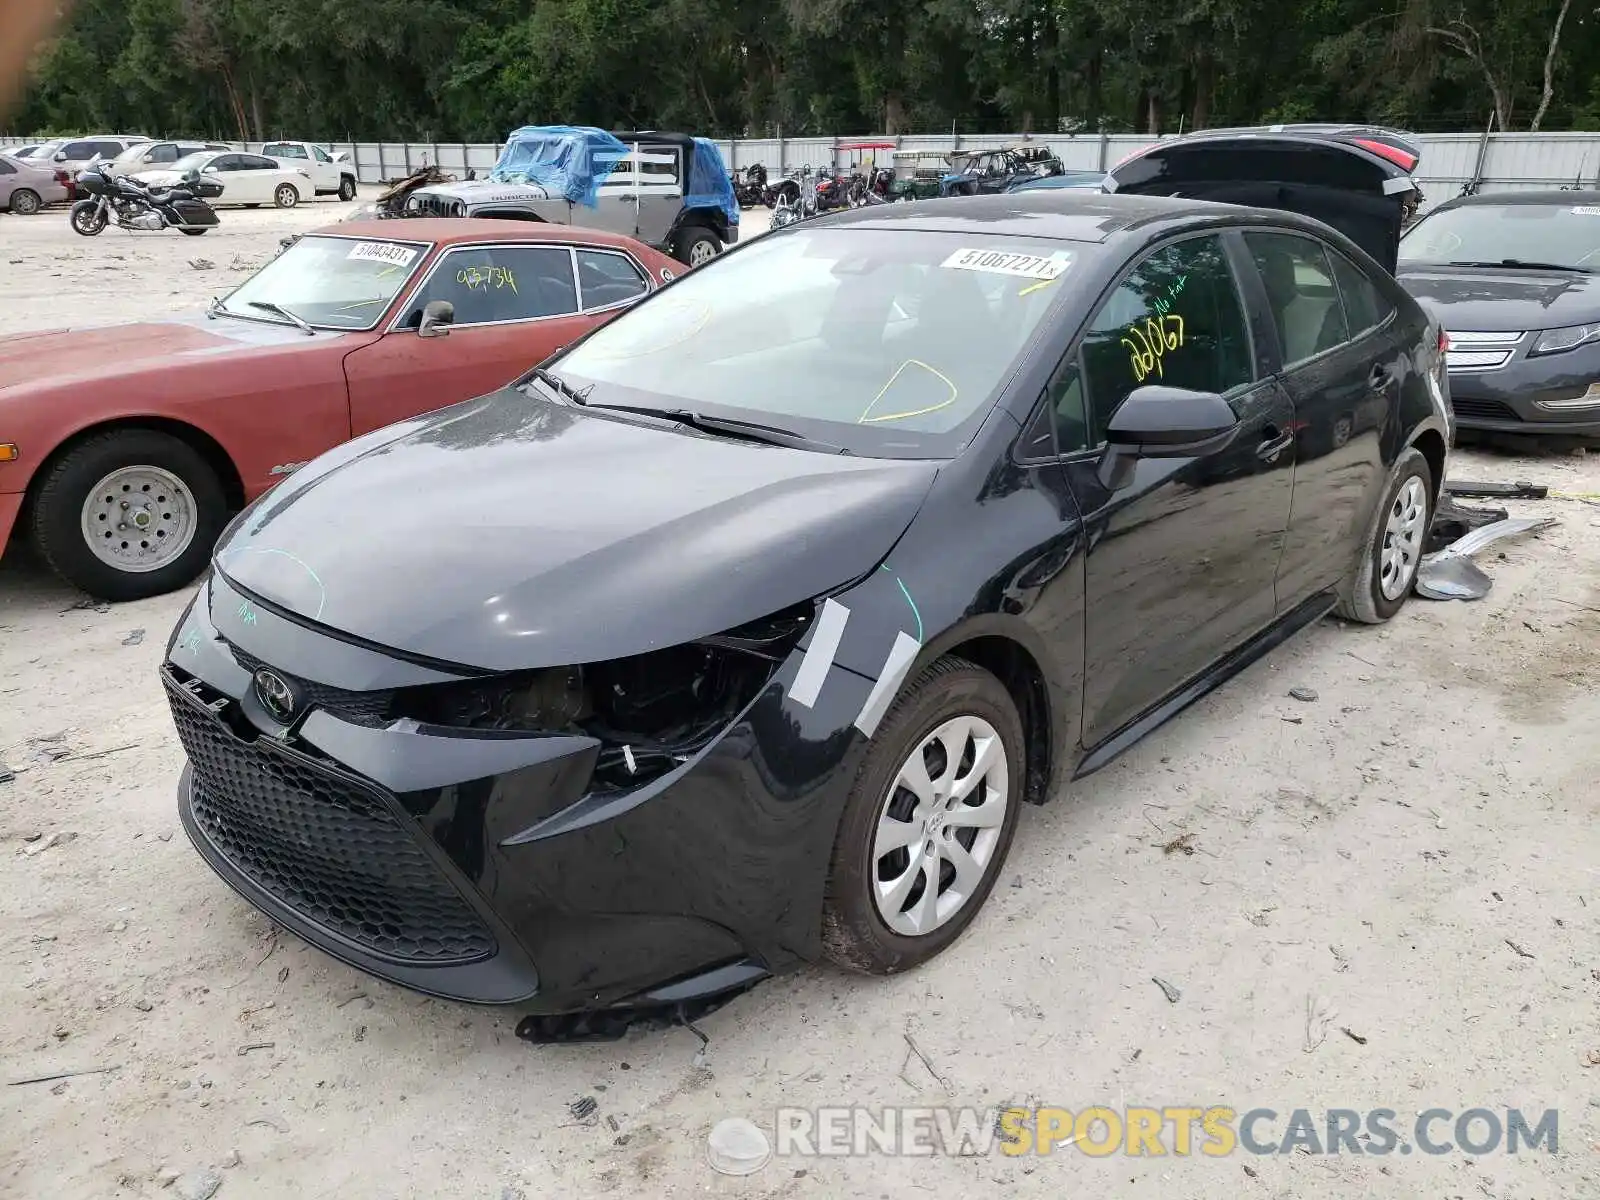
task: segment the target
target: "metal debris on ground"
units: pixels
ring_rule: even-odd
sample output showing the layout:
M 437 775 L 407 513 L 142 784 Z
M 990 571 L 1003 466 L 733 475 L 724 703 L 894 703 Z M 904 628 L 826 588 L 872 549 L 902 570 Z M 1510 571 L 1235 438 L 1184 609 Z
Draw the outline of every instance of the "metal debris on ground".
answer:
M 1509 514 L 1505 508 L 1479 508 L 1460 505 L 1447 495 L 1441 498 L 1431 523 L 1424 546 L 1424 554 L 1441 550 L 1475 529 L 1507 518 Z
M 1508 938 L 1504 939 L 1506 945 L 1512 949 L 1519 957 L 1530 959 L 1535 958 L 1535 955 L 1530 952 L 1516 942 Z
M 1306 1011 L 1304 1052 L 1312 1053 L 1325 1042 L 1335 1013 L 1329 1000 L 1308 994 L 1306 1001 Z
M 1353 1041 L 1360 1045 L 1364 1045 L 1368 1044 L 1368 1038 L 1364 1036 L 1357 1034 L 1347 1027 L 1341 1027 L 1341 1032 Z
M 15 772 L 3 762 L 0 762 L 0 783 L 10 782 L 15 779 Z
M 931 1060 L 918 1045 L 908 1030 L 902 1034 L 908 1050 L 900 1070 L 900 1078 L 915 1088 L 917 1085 L 907 1078 L 905 1072 L 913 1057 L 917 1059 L 935 1081 L 948 1092 L 952 1090 L 949 1081 L 937 1071 Z
M 47 839 L 36 842 L 32 845 L 22 848 L 21 853 L 29 857 L 33 857 L 51 848 L 69 843 L 76 839 L 78 835 L 74 832 L 68 831 L 56 831 Z
M 1523 481 L 1508 483 L 1457 481 L 1446 481 L 1443 490 L 1447 495 L 1474 498 L 1543 499 L 1548 495 L 1548 487 Z
M 20 1086 L 68 1079 L 84 1076 L 114 1072 L 121 1069 L 120 1065 L 115 1065 L 62 1072 L 41 1076 L 10 1081 L 8 1086 Z
M 1180 835 L 1162 846 L 1163 854 L 1170 855 L 1176 853 L 1181 853 L 1187 856 L 1192 856 L 1197 852 L 1192 844 L 1196 834 L 1191 832 Z
M 1492 543 L 1506 537 L 1550 528 L 1558 523 L 1555 518 L 1516 518 L 1491 523 L 1475 529 L 1443 549 L 1423 556 L 1418 570 L 1414 589 L 1418 595 L 1435 600 L 1480 599 L 1490 591 L 1492 581 L 1469 557 Z
M 130 631 L 121 644 L 124 646 L 136 646 L 141 644 L 144 640 L 146 632 L 144 628 L 137 628 Z
M 244 1044 L 239 1047 L 237 1052 L 239 1056 L 244 1056 L 253 1051 L 271 1049 L 275 1048 L 275 1042 L 268 1041 Z
M 190 259 L 188 265 L 195 270 L 207 270 L 214 269 L 215 265 L 212 261 L 202 258 Z
M 593 1096 L 586 1096 L 569 1104 L 569 1112 L 575 1120 L 585 1120 L 594 1114 L 598 1108 L 598 1102 Z
M 1173 984 L 1159 977 L 1151 977 L 1153 982 L 1160 988 L 1168 1002 L 1175 1004 L 1181 999 L 1181 991 Z
M 1314 702 L 1318 699 L 1318 693 L 1313 689 L 1305 687 L 1295 687 L 1290 689 L 1288 693 L 1289 697 L 1298 701 L 1307 703 Z

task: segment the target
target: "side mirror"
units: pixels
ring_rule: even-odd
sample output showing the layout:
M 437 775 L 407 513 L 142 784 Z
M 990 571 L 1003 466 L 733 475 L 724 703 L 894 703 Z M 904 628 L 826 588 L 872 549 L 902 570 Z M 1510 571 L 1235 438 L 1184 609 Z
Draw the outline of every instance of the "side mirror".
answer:
M 58 163 L 67 161 L 67 156 L 64 151 L 57 151 L 53 157 L 53 161 L 58 162 Z
M 205 174 L 219 174 L 219 168 L 214 165 L 209 165 L 204 168 Z
M 417 332 L 419 337 L 440 337 L 448 335 L 454 316 L 453 304 L 448 301 L 436 300 L 425 304 Z
M 1113 413 L 1107 432 L 1108 447 L 1098 474 L 1102 485 L 1114 491 L 1130 484 L 1137 460 L 1144 458 L 1192 458 L 1212 453 L 1224 447 L 1235 435 L 1239 423 L 1230 405 L 1219 394 L 1158 385 L 1147 385 L 1136 388 Z
M 348 160 L 348 153 L 344 151 L 337 151 L 332 154 L 331 157 L 334 162 L 343 162 Z

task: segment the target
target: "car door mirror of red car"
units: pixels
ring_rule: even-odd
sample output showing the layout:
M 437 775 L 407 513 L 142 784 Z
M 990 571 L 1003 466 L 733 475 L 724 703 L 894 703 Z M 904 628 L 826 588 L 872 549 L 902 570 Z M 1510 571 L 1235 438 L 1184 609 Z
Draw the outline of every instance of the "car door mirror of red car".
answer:
M 1191 458 L 1211 454 L 1225 447 L 1237 433 L 1238 420 L 1229 403 L 1219 394 L 1158 385 L 1144 385 L 1133 390 L 1112 415 L 1107 432 L 1108 445 L 1099 473 L 1102 484 L 1111 490 L 1118 490 L 1132 481 L 1135 463 L 1141 458 Z
M 443 300 L 434 300 L 425 304 L 417 332 L 419 337 L 441 337 L 449 334 L 449 326 L 453 323 L 454 315 L 453 303 Z

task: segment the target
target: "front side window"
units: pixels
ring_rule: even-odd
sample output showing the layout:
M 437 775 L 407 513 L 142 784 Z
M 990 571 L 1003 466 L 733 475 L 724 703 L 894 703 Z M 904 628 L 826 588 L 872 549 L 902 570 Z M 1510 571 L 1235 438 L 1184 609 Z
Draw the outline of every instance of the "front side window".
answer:
M 1283 366 L 1287 368 L 1339 346 L 1350 339 L 1344 309 L 1323 244 L 1309 238 L 1292 234 L 1249 232 L 1243 235 L 1265 285 L 1268 302 L 1278 329 Z
M 319 147 L 313 147 L 314 155 L 317 161 L 324 163 L 330 163 L 333 161 L 328 152 Z
M 1477 203 L 1432 213 L 1413 226 L 1401 240 L 1398 256 L 1400 266 L 1457 265 L 1515 268 L 1522 264 L 1559 267 L 1582 271 L 1600 271 L 1600 206 L 1589 204 Z
M 779 426 L 856 453 L 882 457 L 945 458 L 959 452 L 990 410 L 1036 330 L 1074 275 L 1074 264 L 1098 247 L 1050 239 L 925 230 L 801 226 L 758 241 L 683 276 L 669 289 L 626 310 L 566 354 L 553 368 L 576 389 L 594 385 L 588 403 L 696 411 Z
M 1092 446 L 1104 440 L 1112 414 L 1135 388 L 1149 383 L 1222 394 L 1254 381 L 1250 332 L 1222 240 L 1215 235 L 1179 241 L 1156 250 L 1143 260 L 1110 296 L 1091 323 L 1082 343 L 1081 362 L 1088 395 L 1088 419 Z
M 563 248 L 527 246 L 472 247 L 449 251 L 410 303 L 400 324 L 404 328 L 418 327 L 426 304 L 440 299 L 452 303 L 454 325 L 471 325 L 537 319 L 577 313 L 577 299 L 569 251 Z
M 583 305 L 586 311 L 611 306 L 632 300 L 648 291 L 648 286 L 640 271 L 631 260 L 620 254 L 581 249 L 576 251 L 576 258 Z
M 221 312 L 270 322 L 291 323 L 288 318 L 263 305 L 280 306 L 311 325 L 337 329 L 373 329 L 390 303 L 411 278 L 430 249 L 427 243 L 312 235 L 300 238 L 225 298 Z

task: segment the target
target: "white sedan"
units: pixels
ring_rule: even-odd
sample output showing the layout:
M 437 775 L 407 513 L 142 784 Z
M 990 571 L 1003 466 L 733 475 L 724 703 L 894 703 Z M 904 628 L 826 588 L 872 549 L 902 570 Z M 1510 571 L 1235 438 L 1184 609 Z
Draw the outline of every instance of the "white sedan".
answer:
M 315 186 L 308 172 L 264 156 L 232 151 L 209 151 L 188 155 L 162 170 L 136 173 L 133 177 L 154 187 L 167 187 L 180 183 L 188 172 L 197 171 L 220 182 L 224 188 L 223 196 L 212 203 L 250 205 L 273 204 L 280 208 L 290 208 L 315 196 Z

